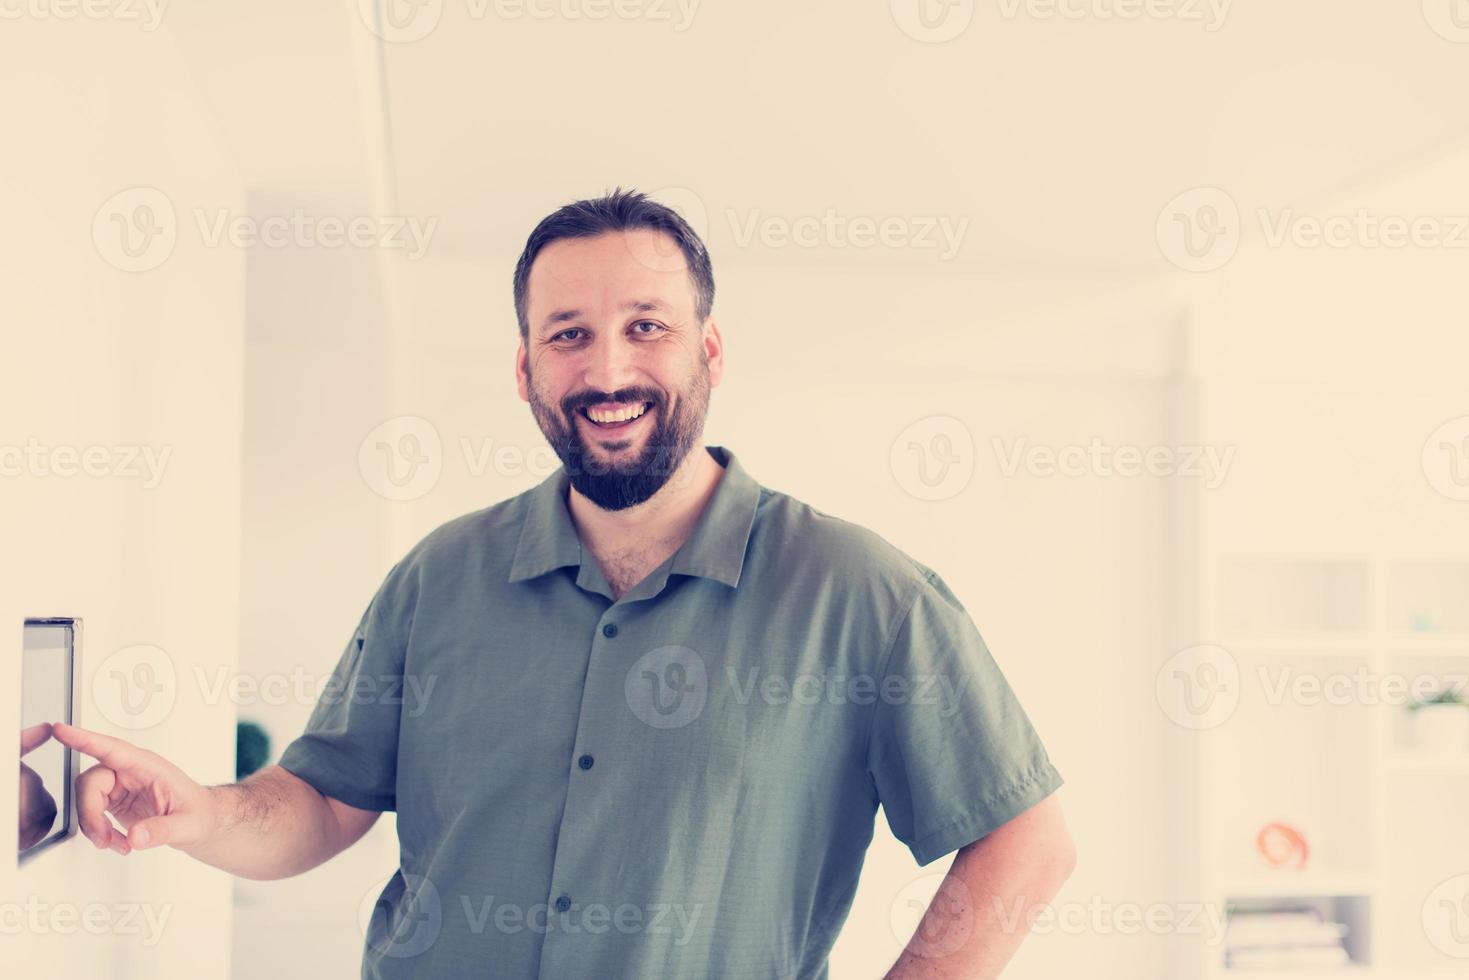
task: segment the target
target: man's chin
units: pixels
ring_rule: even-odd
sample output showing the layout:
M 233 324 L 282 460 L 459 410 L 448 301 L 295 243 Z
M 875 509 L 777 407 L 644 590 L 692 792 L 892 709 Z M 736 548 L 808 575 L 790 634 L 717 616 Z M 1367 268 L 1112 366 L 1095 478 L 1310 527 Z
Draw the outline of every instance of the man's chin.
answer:
M 586 470 L 571 474 L 571 483 L 581 494 L 603 509 L 615 511 L 638 505 L 655 495 L 667 481 L 667 478 L 644 473 L 625 474 L 614 471 Z
M 615 478 L 625 481 L 642 480 L 663 483 L 676 467 L 676 462 L 670 460 L 672 449 L 660 451 L 651 444 L 636 443 L 619 449 L 610 449 L 600 446 L 580 446 L 573 453 L 572 459 L 580 471 L 592 477 L 610 479 Z
M 602 462 L 624 466 L 636 461 L 646 449 L 647 436 L 632 435 L 627 437 L 585 438 L 578 440 L 578 449 L 581 455 Z
M 666 485 L 677 470 L 680 460 L 671 458 L 676 454 L 676 447 L 656 444 L 648 438 L 623 449 L 614 450 L 578 445 L 571 450 L 569 459 L 563 459 L 574 487 L 583 495 L 604 509 L 617 510 L 636 505 L 652 497 Z

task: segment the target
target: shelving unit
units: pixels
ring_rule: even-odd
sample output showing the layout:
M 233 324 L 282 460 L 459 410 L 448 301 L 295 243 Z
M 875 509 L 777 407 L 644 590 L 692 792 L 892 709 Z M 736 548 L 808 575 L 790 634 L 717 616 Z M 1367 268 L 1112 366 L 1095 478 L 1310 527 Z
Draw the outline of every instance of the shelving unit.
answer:
M 1225 649 L 1238 668 L 1237 704 L 1225 721 L 1183 733 L 1175 777 L 1186 804 L 1179 810 L 1191 849 L 1180 856 L 1180 894 L 1226 910 L 1232 902 L 1287 904 L 1297 899 L 1334 899 L 1349 928 L 1351 966 L 1332 969 L 1239 969 L 1226 966 L 1224 944 L 1189 941 L 1174 973 L 1183 980 L 1432 980 L 1469 975 L 1469 948 L 1446 952 L 1431 934 L 1424 912 L 1437 886 L 1469 872 L 1469 751 L 1428 754 L 1415 747 L 1406 692 L 1384 686 L 1385 679 L 1469 675 L 1469 505 L 1440 493 L 1422 467 L 1423 442 L 1439 424 L 1466 412 L 1462 390 L 1355 383 L 1331 384 L 1283 376 L 1272 364 L 1233 358 L 1223 323 L 1193 363 L 1230 362 L 1193 376 L 1179 439 L 1236 453 L 1229 476 L 1212 489 L 1182 484 L 1177 490 L 1180 613 L 1168 655 L 1201 643 Z M 1255 850 L 1255 834 L 1269 822 L 1283 822 L 1301 830 L 1312 850 L 1304 872 L 1271 871 Z
M 1202 602 L 1206 620 L 1219 624 L 1218 643 L 1239 663 L 1239 704 L 1230 719 L 1201 734 L 1203 878 L 1209 899 L 1227 907 L 1325 903 L 1347 927 L 1351 966 L 1325 970 L 1254 970 L 1227 967 L 1222 947 L 1204 951 L 1203 977 L 1266 980 L 1380 977 L 1401 980 L 1449 976 L 1456 962 L 1433 947 L 1419 922 L 1424 895 L 1452 872 L 1469 871 L 1469 842 L 1448 860 L 1436 860 L 1425 842 L 1451 839 L 1435 824 L 1469 812 L 1469 741 L 1456 751 L 1427 752 L 1413 745 L 1407 701 L 1434 681 L 1469 678 L 1469 562 L 1337 556 L 1294 558 L 1233 556 L 1221 559 L 1211 580 L 1219 594 Z M 1302 830 L 1312 850 L 1304 871 L 1271 870 L 1255 853 L 1253 829 L 1278 820 Z M 1460 973 L 1469 973 L 1469 961 L 1459 960 Z

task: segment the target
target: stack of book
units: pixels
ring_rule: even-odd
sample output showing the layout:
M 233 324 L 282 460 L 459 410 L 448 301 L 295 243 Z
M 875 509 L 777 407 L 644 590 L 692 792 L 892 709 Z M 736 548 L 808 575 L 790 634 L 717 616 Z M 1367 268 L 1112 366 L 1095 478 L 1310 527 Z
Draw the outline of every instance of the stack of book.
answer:
M 1229 969 L 1327 969 L 1349 965 L 1351 961 L 1343 942 L 1348 928 L 1342 923 L 1324 920 L 1316 910 L 1307 907 L 1264 911 L 1232 911 L 1228 920 L 1225 939 L 1225 963 Z

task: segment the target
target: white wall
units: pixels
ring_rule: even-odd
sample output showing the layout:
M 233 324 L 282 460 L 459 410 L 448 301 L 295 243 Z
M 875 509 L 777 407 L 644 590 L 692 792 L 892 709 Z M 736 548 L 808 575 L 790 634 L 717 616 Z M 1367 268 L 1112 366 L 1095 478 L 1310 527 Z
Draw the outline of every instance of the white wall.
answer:
M 4 550 L 26 560 L 6 562 L 0 589 L 0 622 L 9 641 L 0 687 L 16 693 L 21 622 L 25 615 L 75 615 L 85 619 L 79 723 L 161 753 L 200 781 L 215 783 L 233 779 L 234 711 L 230 703 L 208 699 L 194 671 L 233 670 L 237 654 L 243 263 L 239 253 L 204 247 L 188 216 L 193 207 L 240 209 L 243 185 L 169 33 L 111 21 L 8 19 L 0 46 L 0 80 L 8 94 L 0 179 L 7 208 L 0 243 L 0 292 L 5 298 L 5 356 L 0 361 L 0 445 L 139 447 L 170 453 L 157 486 L 127 472 L 107 476 L 45 475 L 36 468 L 0 479 Z M 0 861 L 0 898 L 7 912 L 1 945 L 7 976 L 219 979 L 228 975 L 229 878 L 170 850 L 120 856 L 75 837 L 24 865 Z M 93 240 L 93 216 L 115 192 L 141 184 L 165 192 L 175 209 L 177 243 L 168 259 L 149 271 L 120 271 L 105 260 L 118 255 L 105 214 L 99 241 Z M 146 663 L 177 680 L 132 715 L 119 707 L 109 654 L 138 643 L 156 646 Z M 15 813 L 15 769 L 6 766 L 0 777 L 0 813 Z M 0 730 L 16 731 L 17 696 L 0 698 Z
M 263 725 L 271 737 L 271 762 L 304 728 L 318 689 L 329 676 L 363 610 L 396 556 L 387 551 L 390 502 L 376 495 L 359 470 L 356 446 L 387 414 L 389 376 L 386 319 L 375 254 L 370 250 L 290 247 L 250 250 L 247 275 L 240 649 L 241 673 L 257 692 L 241 700 L 239 717 Z M 236 882 L 234 980 L 256 980 L 297 975 L 350 980 L 360 975 L 359 905 L 398 865 L 393 815 L 388 814 L 351 850 L 305 875 L 279 882 Z M 371 202 L 346 192 L 261 191 L 250 194 L 250 213 L 263 217 L 300 210 L 313 215 L 370 214 Z

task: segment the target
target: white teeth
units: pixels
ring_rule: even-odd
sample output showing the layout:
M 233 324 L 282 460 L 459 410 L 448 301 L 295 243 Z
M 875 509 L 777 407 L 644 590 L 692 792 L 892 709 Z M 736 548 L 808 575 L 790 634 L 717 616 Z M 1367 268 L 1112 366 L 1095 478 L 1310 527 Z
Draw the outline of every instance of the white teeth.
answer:
M 646 404 L 640 404 L 636 406 L 628 406 L 618 410 L 610 412 L 588 409 L 586 413 L 591 420 L 601 423 L 607 423 L 627 421 L 641 416 L 646 410 Z

